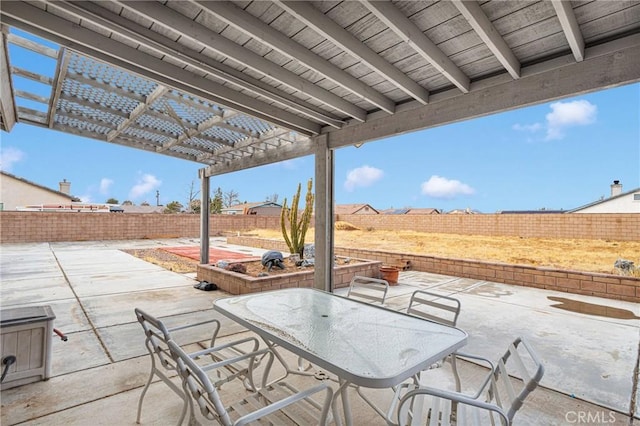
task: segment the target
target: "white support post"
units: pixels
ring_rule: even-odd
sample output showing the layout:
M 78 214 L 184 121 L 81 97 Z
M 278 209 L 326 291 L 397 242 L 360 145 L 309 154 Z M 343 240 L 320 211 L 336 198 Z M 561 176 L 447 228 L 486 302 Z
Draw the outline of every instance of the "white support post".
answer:
M 334 220 L 333 216 L 334 182 L 334 152 L 328 147 L 329 137 L 327 133 L 314 138 L 315 145 L 315 206 L 314 210 L 315 218 L 315 257 L 314 287 L 326 291 L 333 292 L 334 288 L 333 263 L 334 253 Z

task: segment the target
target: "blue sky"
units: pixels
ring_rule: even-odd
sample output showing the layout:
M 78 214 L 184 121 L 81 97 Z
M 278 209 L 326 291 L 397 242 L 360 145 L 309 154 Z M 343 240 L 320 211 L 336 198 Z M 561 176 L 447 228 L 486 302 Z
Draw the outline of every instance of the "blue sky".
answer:
M 359 148 L 349 147 L 336 150 L 335 193 L 337 204 L 367 203 L 378 209 L 410 207 L 443 209 L 472 208 L 487 214 L 502 210 L 572 209 L 608 196 L 612 180 L 620 180 L 625 191 L 640 187 L 640 84 L 633 84 L 476 119 L 367 143 Z M 57 191 L 63 178 L 71 183 L 71 194 L 89 202 L 103 202 L 111 198 L 155 205 L 158 190 L 160 205 L 175 201 L 186 204 L 192 185 L 199 191 L 198 171 L 203 165 L 162 155 L 18 123 L 10 133 L 0 132 L 0 169 Z M 298 185 L 314 177 L 314 157 L 310 156 L 211 178 L 212 191 L 219 186 L 223 192 L 236 191 L 241 201 L 258 202 L 277 193 L 279 202 L 292 197 Z M 29 56 L 14 49 L 10 51 L 12 62 L 26 61 L 28 66 Z M 43 74 L 53 75 L 51 64 L 40 64 Z M 14 82 L 15 86 L 30 84 L 29 91 L 40 92 L 35 83 Z

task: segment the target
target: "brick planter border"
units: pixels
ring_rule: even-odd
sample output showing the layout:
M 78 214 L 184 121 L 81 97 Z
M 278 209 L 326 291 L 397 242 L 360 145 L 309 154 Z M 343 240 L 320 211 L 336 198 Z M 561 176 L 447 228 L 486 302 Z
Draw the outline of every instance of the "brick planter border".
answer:
M 234 295 L 288 288 L 303 287 L 314 288 L 314 270 L 305 270 L 262 277 L 254 277 L 218 268 L 214 266 L 200 264 L 197 268 L 197 280 L 214 283 L 222 290 Z M 335 288 L 347 287 L 354 276 L 378 277 L 381 261 L 359 259 L 359 263 L 337 266 L 334 270 L 335 275 L 334 284 Z M 271 244 L 270 249 L 274 249 Z
M 334 247 L 335 255 L 379 261 L 386 265 L 395 265 L 409 261 L 413 270 L 502 283 L 606 298 L 640 303 L 640 278 L 610 274 L 585 272 L 568 270 L 462 259 L 453 259 L 388 251 L 378 251 L 339 247 Z M 248 246 L 287 251 L 286 244 L 282 241 L 240 236 L 227 238 L 228 243 Z

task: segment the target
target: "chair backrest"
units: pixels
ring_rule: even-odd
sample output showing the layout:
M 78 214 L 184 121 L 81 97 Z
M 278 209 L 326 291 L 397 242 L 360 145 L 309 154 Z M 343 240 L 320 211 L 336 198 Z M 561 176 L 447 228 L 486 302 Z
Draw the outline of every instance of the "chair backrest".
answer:
M 389 284 L 386 280 L 368 277 L 358 276 L 354 276 L 351 281 L 347 297 L 369 303 L 384 305 L 388 290 Z
M 152 361 L 155 367 L 156 362 L 170 370 L 175 370 L 176 366 L 169 352 L 168 346 L 167 342 L 173 338 L 171 332 L 175 330 L 179 330 L 187 327 L 168 328 L 162 321 L 150 314 L 138 308 L 134 309 L 138 321 L 141 325 L 144 331 L 146 337 L 145 344 L 152 357 Z M 220 328 L 220 324 L 218 320 L 211 320 L 211 329 L 213 332 L 212 342 L 214 341 Z
M 506 351 L 493 368 L 493 372 L 487 379 L 485 383 L 487 399 L 502 408 L 511 422 L 516 413 L 522 406 L 526 398 L 539 384 L 544 374 L 544 367 L 534 350 L 523 337 L 517 337 L 508 347 Z
M 461 309 L 461 304 L 459 300 L 451 297 L 438 294 L 423 290 L 417 290 L 412 294 L 407 311 L 408 314 L 421 317 L 439 323 L 452 326 L 456 326 L 458 317 Z
M 182 378 L 183 388 L 186 393 L 191 395 L 193 399 L 196 403 L 202 415 L 211 420 L 216 420 L 223 425 L 227 426 L 232 424 L 232 420 L 223 403 L 216 388 L 212 383 L 206 372 L 172 339 L 167 342 L 170 353 L 176 364 L 178 372 Z

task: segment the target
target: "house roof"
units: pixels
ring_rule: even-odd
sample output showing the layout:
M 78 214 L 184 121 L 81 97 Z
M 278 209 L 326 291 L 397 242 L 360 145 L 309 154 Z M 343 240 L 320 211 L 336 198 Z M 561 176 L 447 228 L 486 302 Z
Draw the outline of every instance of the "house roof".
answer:
M 334 214 L 355 214 L 366 207 L 370 208 L 372 210 L 377 214 L 379 213 L 377 209 L 373 208 L 371 205 L 364 203 L 366 204 L 339 204 L 334 206 Z
M 613 196 L 592 202 L 576 208 L 566 212 L 571 213 L 601 204 L 604 204 L 616 199 L 621 198 L 640 191 L 640 187 L 639 187 L 614 196 Z
M 439 214 L 440 212 L 438 209 L 434 208 L 411 208 L 405 213 L 408 214 Z
M 4 175 L 23 182 L 24 183 L 47 191 L 55 194 L 61 196 L 65 197 L 74 202 L 80 202 L 80 199 L 69 194 L 56 190 L 47 187 L 18 176 L 12 174 L 4 171 L 0 170 L 0 174 Z
M 280 208 L 283 206 L 274 202 L 267 202 L 263 201 L 261 202 L 243 203 L 230 206 L 222 209 L 222 211 L 237 210 L 242 210 L 260 207 L 273 207 Z

